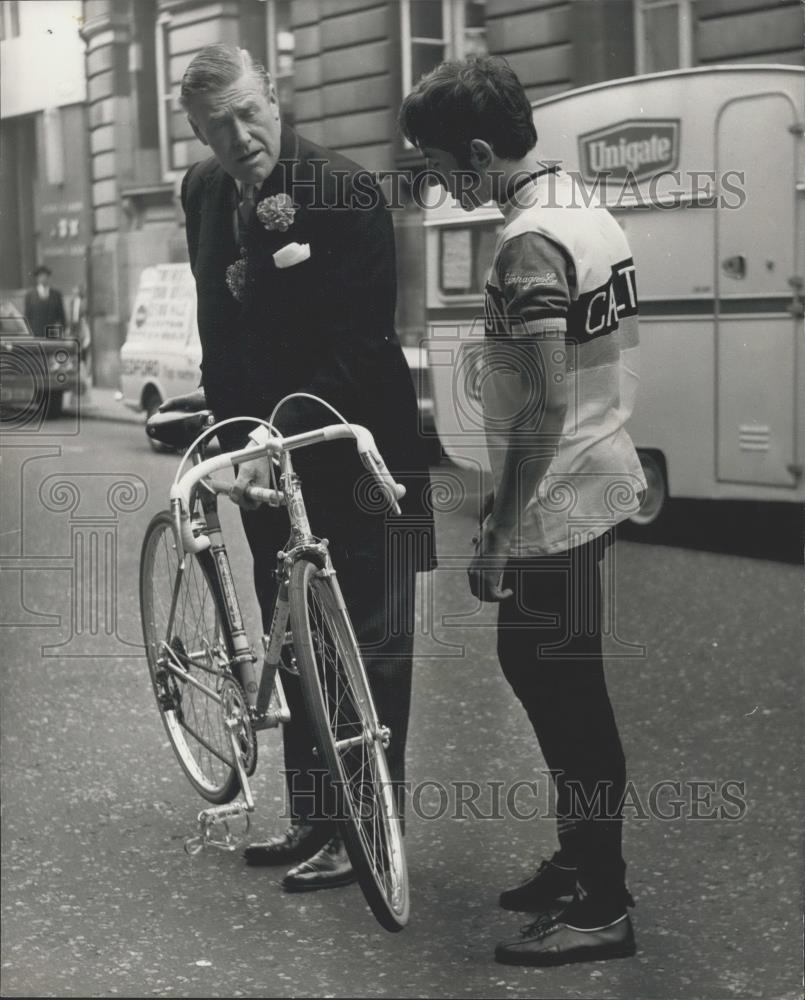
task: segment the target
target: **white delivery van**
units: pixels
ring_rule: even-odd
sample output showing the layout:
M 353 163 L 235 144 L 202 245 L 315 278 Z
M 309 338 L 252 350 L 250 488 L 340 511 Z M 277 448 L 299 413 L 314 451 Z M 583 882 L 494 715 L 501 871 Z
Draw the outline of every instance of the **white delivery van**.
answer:
M 533 104 L 541 159 L 557 162 L 579 180 L 580 195 L 595 196 L 609 208 L 624 229 L 634 254 L 640 305 L 641 377 L 636 407 L 628 426 L 651 485 L 637 520 L 646 523 L 658 515 L 665 497 L 805 500 L 805 366 L 803 290 L 805 228 L 805 69 L 779 66 L 724 66 L 656 74 L 587 87 Z M 446 453 L 459 463 L 488 470 L 480 398 L 484 284 L 502 219 L 494 205 L 466 214 L 440 189 L 430 189 L 431 206 L 426 209 L 427 335 L 422 359 L 430 368 L 437 430 Z
M 200 383 L 201 348 L 197 329 L 195 284 L 189 264 L 161 264 L 147 268 L 141 274 L 125 342 L 121 350 L 121 388 L 124 405 L 151 416 L 163 400 L 169 397 L 193 391 Z

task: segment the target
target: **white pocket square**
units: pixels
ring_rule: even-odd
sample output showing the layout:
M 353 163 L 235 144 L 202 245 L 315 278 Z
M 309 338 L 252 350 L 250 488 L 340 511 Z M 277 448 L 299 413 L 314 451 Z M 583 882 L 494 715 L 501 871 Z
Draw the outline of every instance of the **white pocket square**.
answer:
M 282 247 L 272 255 L 276 267 L 280 269 L 292 267 L 310 258 L 310 247 L 308 243 L 302 244 L 294 242 Z

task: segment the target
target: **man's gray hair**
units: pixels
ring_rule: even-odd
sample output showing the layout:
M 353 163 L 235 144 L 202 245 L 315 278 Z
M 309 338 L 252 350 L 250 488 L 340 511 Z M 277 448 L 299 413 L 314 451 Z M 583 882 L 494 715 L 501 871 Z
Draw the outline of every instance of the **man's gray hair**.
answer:
M 218 43 L 207 46 L 198 52 L 186 69 L 181 82 L 180 103 L 183 109 L 187 112 L 189 103 L 196 95 L 204 93 L 214 93 L 232 85 L 244 73 L 252 73 L 256 79 L 260 81 L 267 95 L 272 80 L 263 65 L 254 61 L 248 50 L 223 43 Z

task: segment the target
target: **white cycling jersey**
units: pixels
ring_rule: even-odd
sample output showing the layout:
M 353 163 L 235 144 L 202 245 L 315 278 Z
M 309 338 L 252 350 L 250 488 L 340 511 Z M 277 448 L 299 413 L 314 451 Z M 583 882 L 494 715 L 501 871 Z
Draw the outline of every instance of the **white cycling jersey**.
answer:
M 638 305 L 634 263 L 624 234 L 613 216 L 603 207 L 585 204 L 570 178 L 560 172 L 546 171 L 517 190 L 515 197 L 502 207 L 505 220 L 486 285 L 483 399 L 486 437 L 493 474 L 499 484 L 511 429 L 534 434 L 535 445 L 552 444 L 539 439 L 539 408 L 545 397 L 543 355 L 550 350 L 566 381 L 568 406 L 562 433 L 549 469 L 526 508 L 513 540 L 512 555 L 541 555 L 563 551 L 601 534 L 637 511 L 645 481 L 640 462 L 625 425 L 633 409 L 638 380 Z M 524 373 L 534 387 L 527 411 L 522 410 L 520 383 Z

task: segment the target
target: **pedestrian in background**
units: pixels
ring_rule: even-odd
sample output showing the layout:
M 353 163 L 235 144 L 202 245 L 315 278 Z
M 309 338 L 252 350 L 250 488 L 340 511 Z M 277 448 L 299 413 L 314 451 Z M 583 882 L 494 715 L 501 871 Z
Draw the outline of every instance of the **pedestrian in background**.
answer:
M 78 345 L 80 365 L 78 392 L 83 395 L 91 388 L 92 382 L 91 349 L 91 332 L 86 312 L 86 295 L 82 286 L 74 286 L 69 306 L 69 336 L 76 341 Z
M 67 323 L 62 293 L 50 285 L 51 271 L 46 265 L 39 265 L 34 272 L 35 287 L 26 293 L 24 307 L 25 317 L 36 337 L 63 337 Z
M 504 674 L 526 710 L 556 784 L 559 848 L 525 883 L 500 895 L 502 908 L 539 914 L 517 940 L 497 945 L 498 962 L 541 966 L 632 955 L 635 949 L 621 846 L 625 761 L 602 669 L 600 560 L 612 537 L 612 525 L 636 512 L 645 482 L 635 448 L 624 426 L 632 410 L 637 382 L 637 302 L 632 255 L 620 226 L 605 209 L 574 200 L 573 180 L 536 156 L 537 135 L 528 98 L 506 60 L 487 57 L 439 65 L 404 99 L 399 120 L 405 137 L 420 148 L 439 181 L 467 211 L 496 200 L 505 218 L 486 285 L 483 372 L 484 423 L 495 488 L 469 570 L 471 592 L 483 601 L 499 602 L 498 655 Z

